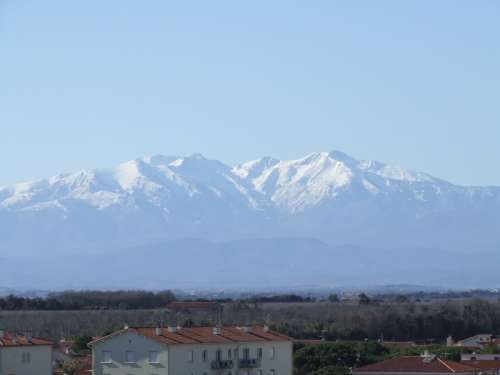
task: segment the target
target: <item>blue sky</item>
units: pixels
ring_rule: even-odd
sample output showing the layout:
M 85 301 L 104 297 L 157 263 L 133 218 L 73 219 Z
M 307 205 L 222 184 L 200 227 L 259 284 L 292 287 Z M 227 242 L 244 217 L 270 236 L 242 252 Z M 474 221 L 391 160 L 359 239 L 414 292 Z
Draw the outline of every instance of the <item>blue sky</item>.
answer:
M 107 167 L 142 155 L 200 153 L 232 164 L 267 155 L 282 158 L 296 158 L 311 152 L 338 149 L 356 157 L 381 160 L 424 171 L 460 184 L 500 184 L 500 22 L 500 3 L 495 1 L 186 1 L 60 1 L 0 0 L 0 185 L 88 167 Z

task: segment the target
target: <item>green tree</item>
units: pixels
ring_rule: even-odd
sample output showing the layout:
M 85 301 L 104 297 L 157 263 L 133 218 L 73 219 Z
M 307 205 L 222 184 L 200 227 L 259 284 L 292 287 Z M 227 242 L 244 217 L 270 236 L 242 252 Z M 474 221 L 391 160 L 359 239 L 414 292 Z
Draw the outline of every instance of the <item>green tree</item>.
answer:
M 334 303 L 340 302 L 340 300 L 337 294 L 330 294 L 328 298 L 329 302 Z
M 74 342 L 72 346 L 72 348 L 75 352 L 79 352 L 84 351 L 89 349 L 88 347 L 88 343 L 92 342 L 92 337 L 85 335 L 81 335 L 83 336 L 77 336 L 74 338 Z
M 361 305 L 367 305 L 371 303 L 373 301 L 364 293 L 362 293 L 358 295 L 359 303 Z
M 345 375 L 349 374 L 349 369 L 344 367 L 332 366 L 326 366 L 312 373 L 311 375 Z
M 310 374 L 323 368 L 329 366 L 350 368 L 354 365 L 359 357 L 354 344 L 346 343 L 322 343 L 324 344 L 306 346 L 296 352 L 294 356 L 294 363 L 298 374 Z

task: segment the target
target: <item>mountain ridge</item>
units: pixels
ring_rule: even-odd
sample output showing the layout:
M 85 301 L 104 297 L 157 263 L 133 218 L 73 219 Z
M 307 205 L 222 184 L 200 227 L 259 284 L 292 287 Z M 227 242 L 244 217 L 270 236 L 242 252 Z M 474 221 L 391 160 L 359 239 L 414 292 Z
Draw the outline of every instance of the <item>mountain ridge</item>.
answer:
M 233 166 L 195 154 L 184 156 L 156 155 L 134 159 L 106 169 L 87 169 L 0 188 L 0 251 L 4 253 L 83 252 L 90 248 L 112 249 L 155 240 L 183 238 L 197 238 L 220 241 L 294 236 L 316 238 L 331 244 L 346 244 L 375 247 L 425 246 L 444 248 L 483 248 L 500 244 L 500 187 L 473 187 L 456 185 L 422 172 L 416 172 L 376 161 L 356 159 L 340 151 L 316 152 L 295 160 L 282 160 L 266 157 Z

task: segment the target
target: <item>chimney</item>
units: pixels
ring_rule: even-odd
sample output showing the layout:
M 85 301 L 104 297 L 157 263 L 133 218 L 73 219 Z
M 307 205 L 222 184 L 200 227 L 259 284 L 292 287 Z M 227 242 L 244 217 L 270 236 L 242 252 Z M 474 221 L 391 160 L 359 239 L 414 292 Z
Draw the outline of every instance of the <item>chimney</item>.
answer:
M 155 335 L 157 336 L 161 336 L 162 334 L 162 323 L 160 320 L 157 324 L 157 325 L 155 329 Z
M 267 333 L 267 331 L 268 333 L 270 329 L 268 325 L 264 325 L 263 327 L 263 331 Z
M 124 330 L 128 330 L 129 328 L 128 324 L 125 323 L 124 326 L 123 330 L 124 328 Z
M 177 328 L 179 327 L 176 326 L 169 326 L 168 328 L 168 332 L 172 333 L 176 333 L 177 332 Z
M 33 337 L 31 332 L 26 332 L 26 338 L 28 343 L 31 344 L 33 343 Z
M 213 335 L 220 335 L 221 333 L 221 327 L 217 326 L 216 326 L 214 327 L 213 328 Z

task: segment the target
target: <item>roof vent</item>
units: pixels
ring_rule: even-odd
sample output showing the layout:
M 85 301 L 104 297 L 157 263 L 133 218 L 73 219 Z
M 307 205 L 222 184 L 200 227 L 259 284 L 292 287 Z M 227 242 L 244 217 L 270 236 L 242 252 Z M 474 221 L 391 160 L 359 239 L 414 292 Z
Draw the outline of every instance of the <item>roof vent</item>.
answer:
M 168 328 L 168 332 L 172 333 L 176 333 L 178 328 L 177 326 L 169 326 Z
M 124 330 L 128 330 L 129 328 L 128 324 L 125 323 L 124 326 L 123 330 L 124 328 Z
M 426 349 L 421 356 L 421 357 L 424 363 L 429 363 L 433 361 L 436 357 L 436 355 L 429 353 Z
M 269 333 L 270 329 L 268 325 L 264 325 L 263 330 L 263 331 L 267 333 L 268 331 Z
M 248 333 L 249 331 L 250 333 L 251 329 L 249 326 L 240 326 L 242 327 L 237 327 L 244 332 Z

